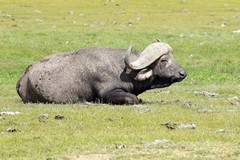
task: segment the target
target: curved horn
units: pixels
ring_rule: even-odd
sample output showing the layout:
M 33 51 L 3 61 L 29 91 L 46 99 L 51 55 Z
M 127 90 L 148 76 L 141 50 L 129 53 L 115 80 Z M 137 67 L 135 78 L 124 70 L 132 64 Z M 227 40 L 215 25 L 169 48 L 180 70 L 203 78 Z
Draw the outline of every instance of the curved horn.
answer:
M 130 64 L 130 58 L 132 51 L 133 47 L 133 43 L 132 41 L 127 51 L 124 59 L 124 64 L 125 62 L 126 67 L 131 69 Z
M 129 48 L 125 58 L 125 64 L 130 68 L 135 70 L 139 70 L 145 68 L 151 64 L 156 60 L 162 56 L 162 55 L 166 54 L 170 51 L 172 51 L 172 49 L 168 44 L 161 42 L 156 42 L 146 47 L 141 54 L 137 60 L 133 62 L 129 62 L 129 60 L 130 54 L 128 53 L 131 46 Z
M 157 42 L 161 42 L 161 39 L 160 41 L 157 37 L 156 40 Z

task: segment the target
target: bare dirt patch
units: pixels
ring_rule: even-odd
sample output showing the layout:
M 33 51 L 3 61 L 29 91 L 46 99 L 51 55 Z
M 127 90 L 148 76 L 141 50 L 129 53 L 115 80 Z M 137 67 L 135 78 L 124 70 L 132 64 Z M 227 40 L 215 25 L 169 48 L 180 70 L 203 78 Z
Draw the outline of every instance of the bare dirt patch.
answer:
M 62 158 L 62 160 L 107 160 L 113 157 L 113 155 L 109 154 L 89 154 L 87 155 L 80 155 L 76 157 L 77 156 L 67 156 Z

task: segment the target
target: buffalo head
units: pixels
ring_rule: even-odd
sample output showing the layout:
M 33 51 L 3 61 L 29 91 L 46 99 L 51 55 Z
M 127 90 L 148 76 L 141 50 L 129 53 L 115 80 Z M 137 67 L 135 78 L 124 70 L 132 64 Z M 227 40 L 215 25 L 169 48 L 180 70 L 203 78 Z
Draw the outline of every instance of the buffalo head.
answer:
M 138 71 L 134 79 L 138 81 L 143 81 L 148 79 L 152 79 L 151 89 L 152 88 L 159 88 L 166 87 L 170 85 L 175 82 L 179 82 L 183 80 L 187 75 L 186 71 L 182 68 L 182 67 L 174 58 L 173 54 L 173 50 L 170 45 L 166 44 L 168 43 L 160 42 L 158 39 L 157 42 L 149 45 L 141 52 L 136 55 L 132 52 L 133 45 L 131 44 L 127 51 L 124 61 L 127 68 L 131 70 Z M 132 61 L 130 60 L 135 59 Z

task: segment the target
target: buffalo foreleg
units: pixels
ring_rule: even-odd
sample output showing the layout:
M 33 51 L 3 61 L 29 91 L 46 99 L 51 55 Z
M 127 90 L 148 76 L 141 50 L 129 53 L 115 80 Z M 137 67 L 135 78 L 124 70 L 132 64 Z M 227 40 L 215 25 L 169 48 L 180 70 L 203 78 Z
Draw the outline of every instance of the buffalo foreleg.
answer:
M 104 94 L 102 98 L 105 103 L 120 104 L 136 104 L 140 103 L 140 101 L 137 96 L 134 96 L 136 95 L 123 91 L 125 90 L 120 89 L 117 89 L 109 91 L 108 92 Z

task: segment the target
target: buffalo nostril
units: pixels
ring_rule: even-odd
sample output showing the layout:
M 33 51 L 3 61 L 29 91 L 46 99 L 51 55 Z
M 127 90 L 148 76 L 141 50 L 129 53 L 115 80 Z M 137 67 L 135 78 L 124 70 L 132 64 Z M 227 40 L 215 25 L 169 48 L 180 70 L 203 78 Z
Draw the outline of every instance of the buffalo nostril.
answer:
M 182 69 L 179 73 L 182 77 L 186 77 L 187 75 L 187 73 L 183 70 Z

